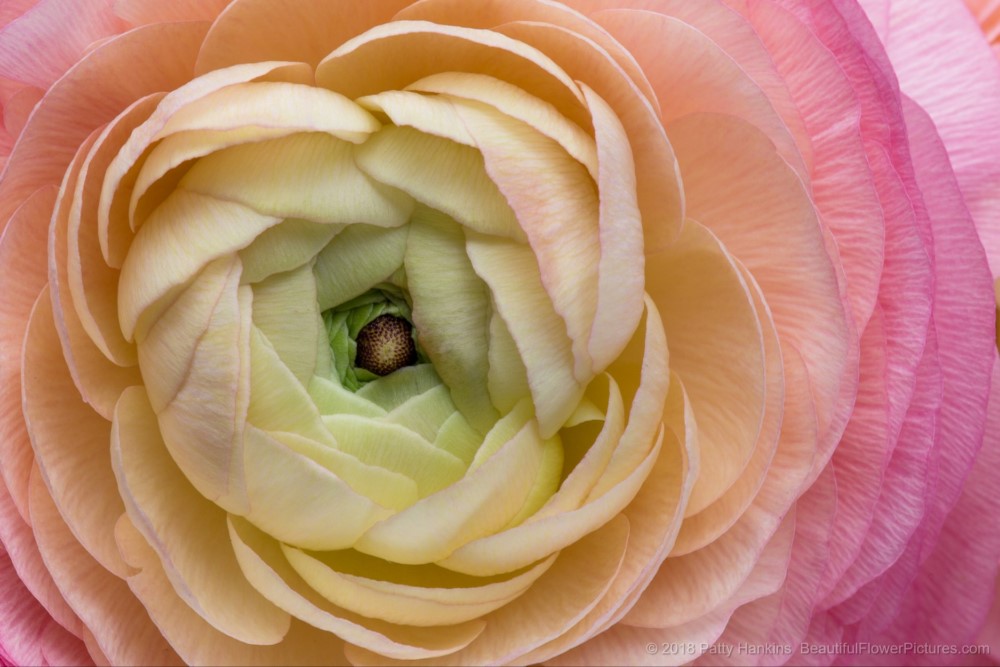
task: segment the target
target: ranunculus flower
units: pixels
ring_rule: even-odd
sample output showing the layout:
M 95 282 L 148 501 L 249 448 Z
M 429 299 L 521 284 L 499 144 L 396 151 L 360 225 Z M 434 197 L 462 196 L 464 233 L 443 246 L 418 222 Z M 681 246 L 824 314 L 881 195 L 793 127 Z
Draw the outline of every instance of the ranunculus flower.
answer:
M 0 7 L 0 71 L 5 167 L 0 188 L 0 463 L 0 660 L 20 664 L 628 664 L 935 663 L 964 660 L 990 608 L 999 552 L 1000 405 L 987 405 L 995 359 L 993 273 L 1000 273 L 1000 67 L 962 0 L 368 0 L 29 0 Z

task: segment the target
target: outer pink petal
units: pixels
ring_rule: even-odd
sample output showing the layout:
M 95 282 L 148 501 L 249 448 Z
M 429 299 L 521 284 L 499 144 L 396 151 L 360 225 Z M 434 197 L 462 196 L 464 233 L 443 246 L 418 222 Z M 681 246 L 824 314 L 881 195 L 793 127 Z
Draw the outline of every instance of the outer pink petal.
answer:
M 92 664 L 82 641 L 58 625 L 21 582 L 6 552 L 0 546 L 0 665 Z
M 986 247 L 993 276 L 1000 275 L 1000 163 L 997 159 L 1000 149 L 1000 63 L 989 46 L 976 22 L 961 0 L 891 0 L 888 27 L 883 39 L 901 88 L 930 114 L 946 147 L 964 196 Z
M 0 34 L 0 75 L 46 89 L 76 63 L 94 41 L 122 32 L 127 26 L 111 12 L 106 0 L 41 0 L 38 4 L 3 28 Z

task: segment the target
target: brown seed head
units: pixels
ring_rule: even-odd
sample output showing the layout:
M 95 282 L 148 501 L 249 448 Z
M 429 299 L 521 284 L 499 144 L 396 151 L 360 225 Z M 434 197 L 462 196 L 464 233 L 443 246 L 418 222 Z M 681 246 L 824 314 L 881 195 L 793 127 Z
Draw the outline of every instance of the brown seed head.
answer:
M 416 348 L 411 333 L 412 327 L 405 319 L 387 314 L 379 316 L 361 329 L 356 339 L 357 349 L 355 365 L 380 376 L 385 376 L 405 366 L 412 365 L 416 360 Z

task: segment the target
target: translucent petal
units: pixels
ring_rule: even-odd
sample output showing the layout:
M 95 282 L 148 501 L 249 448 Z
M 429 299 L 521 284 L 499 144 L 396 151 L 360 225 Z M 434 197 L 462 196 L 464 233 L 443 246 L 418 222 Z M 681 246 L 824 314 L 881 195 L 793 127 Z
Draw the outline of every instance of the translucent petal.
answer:
M 453 400 L 472 426 L 484 433 L 498 417 L 487 392 L 489 298 L 486 287 L 476 274 L 466 254 L 465 239 L 457 225 L 442 215 L 429 209 L 419 208 L 411 224 L 405 260 L 409 291 L 413 301 L 413 321 L 417 329 L 420 343 L 444 383 L 450 389 Z

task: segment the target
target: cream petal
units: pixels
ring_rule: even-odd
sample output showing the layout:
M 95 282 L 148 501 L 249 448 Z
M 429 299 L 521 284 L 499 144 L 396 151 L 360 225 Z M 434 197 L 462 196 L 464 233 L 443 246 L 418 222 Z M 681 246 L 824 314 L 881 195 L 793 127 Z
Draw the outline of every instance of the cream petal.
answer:
M 337 234 L 343 230 L 345 226 L 315 223 L 305 220 L 287 219 L 277 225 L 263 232 L 248 246 L 239 252 L 243 268 L 242 282 L 247 283 L 258 282 L 274 274 L 293 270 L 307 263 L 319 254 Z
M 460 227 L 439 213 L 420 207 L 411 223 L 404 262 L 409 290 L 413 303 L 413 319 L 421 345 L 441 379 L 451 392 L 452 399 L 472 426 L 481 432 L 486 432 L 498 417 L 488 395 L 488 346 L 489 298 L 486 286 L 475 273 L 466 252 L 465 240 Z
M 332 446 L 333 441 L 323 424 L 316 406 L 302 385 L 278 356 L 275 349 L 257 327 L 253 327 L 250 333 L 248 346 L 250 354 L 250 400 L 246 417 L 246 422 L 266 431 L 282 431 L 296 433 Z
M 333 603 L 362 615 L 395 623 L 421 627 L 460 623 L 479 618 L 510 602 L 526 591 L 551 567 L 557 556 L 553 556 L 510 578 L 487 582 L 463 581 L 461 585 L 435 587 L 432 582 L 404 583 L 366 576 L 337 569 L 341 563 L 338 554 L 311 554 L 282 545 L 282 549 L 292 567 L 318 592 Z M 462 579 L 457 575 L 452 575 L 454 579 Z
M 410 628 L 363 617 L 339 608 L 325 600 L 305 583 L 288 563 L 278 543 L 236 517 L 229 517 L 230 536 L 244 573 L 254 586 L 277 605 L 296 617 L 318 629 L 335 634 L 354 645 L 365 647 L 377 652 L 382 658 L 413 659 L 434 658 L 451 653 L 467 645 L 482 632 L 485 624 L 478 619 L 461 624 L 430 628 Z
M 374 526 L 355 545 L 356 550 L 399 563 L 418 564 L 441 560 L 469 541 L 491 534 L 506 525 L 517 513 L 526 499 L 540 471 L 544 444 L 538 434 L 536 423 L 529 422 L 483 463 L 473 469 L 462 479 Z
M 131 388 L 125 391 L 117 406 L 111 434 L 112 464 L 128 514 L 137 529 L 157 553 L 177 594 L 210 624 L 221 632 L 246 643 L 264 645 L 279 643 L 288 631 L 290 617 L 258 594 L 243 577 L 227 539 L 224 511 L 203 498 L 190 485 L 170 458 L 159 434 L 155 415 L 142 388 Z
M 516 344 L 525 367 L 543 439 L 552 436 L 570 416 L 583 395 L 583 389 L 575 377 L 571 343 L 562 320 L 553 309 L 552 302 L 543 285 L 536 257 L 528 247 L 468 232 L 466 236 L 466 250 L 475 271 L 490 289 L 496 311 L 502 317 Z M 510 275 L 519 276 L 517 281 L 509 280 Z
M 149 215 L 179 184 L 198 159 L 233 147 L 310 131 L 311 127 L 299 123 L 286 127 L 239 126 L 233 129 L 211 129 L 179 131 L 160 140 L 145 153 L 145 158 L 128 173 L 135 178 L 127 200 L 129 221 L 137 228 Z M 122 186 L 114 202 L 122 207 L 125 191 L 130 189 Z
M 122 330 L 128 340 L 135 336 L 140 342 L 174 295 L 208 263 L 248 246 L 258 234 L 280 222 L 279 218 L 262 215 L 240 204 L 178 190 L 161 205 L 137 234 L 123 265 L 118 294 L 119 314 Z
M 245 436 L 247 494 L 249 499 L 249 509 L 245 516 L 248 521 L 283 542 L 307 549 L 332 550 L 351 547 L 371 526 L 388 517 L 392 512 L 360 494 L 326 468 L 287 447 L 269 434 L 250 426 Z
M 164 313 L 139 347 L 140 362 L 146 382 L 145 393 L 158 419 L 159 427 L 170 455 L 196 489 L 207 498 L 232 511 L 243 511 L 247 505 L 243 467 L 244 455 L 242 446 L 243 428 L 247 413 L 251 375 L 247 346 L 251 332 L 251 297 L 248 287 L 239 286 L 240 267 L 237 259 L 231 257 L 211 263 Z
M 486 627 L 482 634 L 465 649 L 451 654 L 434 657 L 434 665 L 502 664 L 514 661 L 525 652 L 563 634 L 599 603 L 619 570 L 630 538 L 630 525 L 625 517 L 617 516 L 604 526 L 562 551 L 551 568 L 523 595 L 508 605 L 485 617 Z M 382 655 L 370 653 L 352 646 L 347 649 L 348 658 L 358 665 L 394 664 Z
M 462 477 L 466 467 L 460 459 L 446 451 L 438 448 L 406 428 L 398 425 L 350 415 L 323 416 L 323 422 L 336 441 L 337 449 L 358 459 L 366 464 L 383 468 L 399 473 L 415 481 L 420 497 L 426 497 L 452 484 Z
M 515 404 L 530 393 L 526 369 L 517 348 L 516 343 L 494 304 L 490 312 L 489 333 L 488 370 L 487 385 L 492 403 L 502 414 L 512 410 Z
M 579 508 L 585 501 L 610 461 L 625 429 L 625 418 L 624 407 L 620 390 L 612 377 L 608 376 L 609 391 L 608 406 L 604 418 L 604 425 L 597 437 L 579 462 L 564 480 L 559 489 L 533 517 L 540 519 Z
M 301 218 L 315 222 L 343 224 L 362 223 L 385 227 L 399 226 L 407 222 L 414 203 L 404 194 L 372 181 L 354 165 L 352 144 L 315 132 L 310 132 L 232 147 L 200 159 L 179 183 L 182 188 L 217 198 L 241 203 L 263 214 L 286 218 Z M 325 111 L 324 115 L 335 115 L 334 111 Z
M 442 72 L 417 81 L 407 86 L 406 90 L 430 93 L 477 102 L 487 105 L 506 115 L 525 123 L 559 144 L 569 155 L 585 166 L 593 178 L 597 181 L 597 155 L 593 139 L 580 128 L 563 117 L 553 105 L 528 93 L 514 85 L 485 75 L 460 72 Z
M 386 415 L 385 420 L 406 427 L 430 442 L 434 442 L 443 423 L 451 416 L 457 412 L 447 387 L 440 385 L 432 389 L 408 399 Z
M 373 179 L 402 190 L 427 207 L 441 212 L 462 225 L 486 234 L 496 234 L 519 240 L 525 238 L 514 213 L 501 193 L 485 171 L 481 154 L 475 149 L 407 127 L 387 126 L 355 150 L 355 159 L 359 167 Z M 433 108 L 436 115 L 451 108 L 437 103 Z M 436 129 L 443 136 L 454 134 L 452 130 Z M 428 113 L 428 118 L 439 119 Z
M 319 339 L 326 339 L 326 329 L 322 327 L 316 297 L 316 282 L 311 266 L 304 266 L 292 271 L 275 275 L 253 286 L 253 321 L 275 349 L 277 355 L 303 385 L 307 387 L 316 369 Z
M 127 186 L 134 184 L 137 166 L 156 136 L 179 110 L 204 97 L 229 86 L 265 78 L 292 80 L 305 80 L 309 69 L 300 63 L 265 62 L 242 65 L 201 77 L 180 86 L 175 85 L 166 88 L 173 91 L 165 96 L 151 117 L 137 127 L 108 167 L 101 193 L 98 215 L 99 236 L 103 253 L 110 266 L 119 268 L 129 247 L 116 238 L 129 229 L 134 230 L 134 220 L 126 219 L 127 208 L 122 208 L 131 194 Z M 130 104 L 141 95 L 129 99 Z
M 361 397 L 356 393 L 345 389 L 339 384 L 321 376 L 313 376 L 310 380 L 307 390 L 314 401 L 318 410 L 321 415 L 330 415 L 344 413 L 353 414 L 364 417 L 383 417 L 387 415 L 387 411 L 372 402 Z
M 268 435 L 292 451 L 314 462 L 327 469 L 357 492 L 383 508 L 394 510 L 401 510 L 415 503 L 419 497 L 417 484 L 411 479 L 402 474 L 380 467 L 363 463 L 356 458 L 339 450 L 293 433 L 272 432 Z M 371 507 L 365 506 L 362 511 L 372 513 Z
M 600 260 L 598 266 L 597 303 L 587 348 L 596 373 L 604 370 L 620 353 L 632 336 L 642 314 L 643 307 L 644 267 L 642 218 L 636 195 L 636 177 L 633 154 L 624 128 L 609 105 L 585 84 L 581 86 L 593 117 L 599 162 L 598 191 L 600 198 Z
M 368 225 L 351 225 L 342 232 L 318 254 L 315 265 L 318 304 L 321 311 L 338 306 L 389 279 L 402 266 L 409 233 L 409 226 L 385 228 Z

